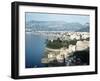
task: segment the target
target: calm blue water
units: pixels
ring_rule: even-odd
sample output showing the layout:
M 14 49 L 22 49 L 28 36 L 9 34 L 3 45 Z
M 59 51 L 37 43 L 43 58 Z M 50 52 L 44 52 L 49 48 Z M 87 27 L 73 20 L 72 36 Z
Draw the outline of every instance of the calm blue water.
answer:
M 44 66 L 41 62 L 42 57 L 43 57 L 45 45 L 45 40 L 42 36 L 31 34 L 33 33 L 25 33 L 25 65 L 26 63 L 25 67 L 28 68 L 39 67 L 43 67 Z

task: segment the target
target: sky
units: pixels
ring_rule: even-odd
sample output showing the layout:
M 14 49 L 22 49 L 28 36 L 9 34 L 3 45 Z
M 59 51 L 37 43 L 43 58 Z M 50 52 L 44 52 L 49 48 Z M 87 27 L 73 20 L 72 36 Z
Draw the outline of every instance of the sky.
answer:
M 71 14 L 57 14 L 43 13 L 38 13 L 34 12 L 36 13 L 33 12 L 29 13 L 31 12 L 26 12 L 25 15 L 26 19 L 26 23 L 28 21 L 33 21 L 31 20 L 38 21 L 62 21 L 70 23 L 78 23 L 82 24 L 89 23 L 90 19 L 91 18 L 87 15 L 80 15 L 76 14 L 78 15 L 74 14 L 69 15 Z

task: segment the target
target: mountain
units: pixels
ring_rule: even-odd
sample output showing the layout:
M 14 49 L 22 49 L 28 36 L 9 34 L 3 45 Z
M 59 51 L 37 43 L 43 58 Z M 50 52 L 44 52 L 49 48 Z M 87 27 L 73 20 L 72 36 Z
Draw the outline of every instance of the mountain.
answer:
M 79 23 L 70 23 L 63 21 L 28 21 L 30 22 L 26 22 L 26 30 L 29 29 L 27 30 L 31 29 L 33 31 L 74 31 L 72 32 L 77 31 L 81 31 L 81 29 L 85 29 L 83 30 L 85 31 L 86 26 Z
M 86 23 L 84 26 L 84 28 L 79 28 L 81 29 L 75 31 L 79 32 L 89 32 L 90 31 L 89 28 L 89 26 L 90 28 L 89 23 Z
M 87 28 L 83 28 L 76 31 L 78 32 L 89 32 L 89 27 L 85 27 Z

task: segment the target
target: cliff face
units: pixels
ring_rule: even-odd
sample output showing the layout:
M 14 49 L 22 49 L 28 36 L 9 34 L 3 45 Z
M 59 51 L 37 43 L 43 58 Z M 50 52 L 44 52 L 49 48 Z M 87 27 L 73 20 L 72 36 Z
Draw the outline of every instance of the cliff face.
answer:
M 81 51 L 86 49 L 89 48 L 89 41 L 77 41 L 76 46 L 76 51 Z

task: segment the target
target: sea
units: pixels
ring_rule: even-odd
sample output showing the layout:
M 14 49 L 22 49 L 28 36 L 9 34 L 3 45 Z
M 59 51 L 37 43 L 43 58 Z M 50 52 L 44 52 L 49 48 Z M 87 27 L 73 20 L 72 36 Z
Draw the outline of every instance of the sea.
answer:
M 43 67 L 45 65 L 41 63 L 41 60 L 43 56 L 46 44 L 45 45 L 45 41 L 46 41 L 44 37 L 40 35 L 36 35 L 31 32 L 25 32 L 25 68 L 33 68 L 37 67 L 35 68 L 39 67 Z

